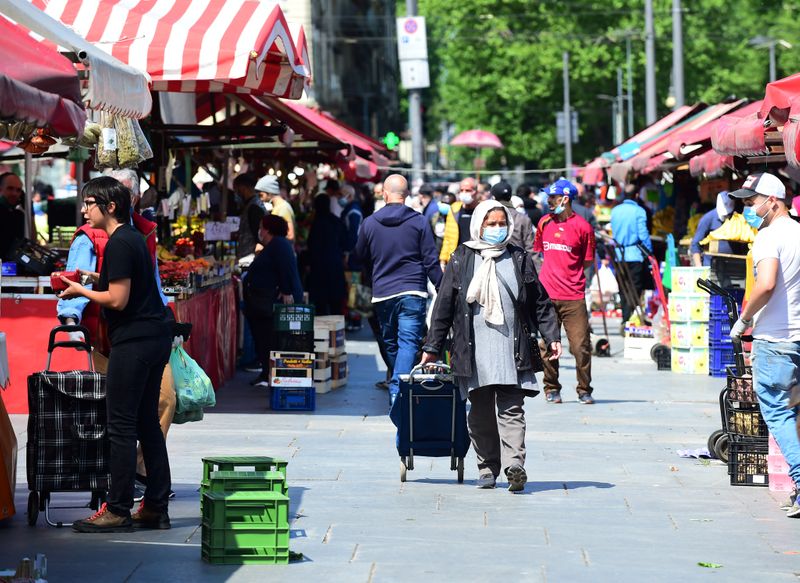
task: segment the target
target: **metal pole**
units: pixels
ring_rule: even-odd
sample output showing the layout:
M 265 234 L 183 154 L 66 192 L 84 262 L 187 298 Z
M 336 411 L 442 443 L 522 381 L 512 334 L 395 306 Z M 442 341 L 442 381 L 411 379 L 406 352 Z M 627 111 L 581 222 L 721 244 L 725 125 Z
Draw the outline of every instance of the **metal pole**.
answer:
M 655 39 L 653 9 L 653 0 L 645 0 L 645 31 L 646 65 L 646 82 L 645 86 L 646 94 L 646 122 L 648 126 L 655 122 L 657 113 L 656 108 L 656 82 L 655 59 Z
M 565 158 L 566 178 L 569 179 L 572 165 L 572 122 L 570 96 L 569 69 L 569 52 L 563 52 L 563 97 L 564 101 L 563 106 L 565 130 L 564 129 L 565 145 Z
M 411 131 L 412 149 L 412 181 L 423 180 L 424 150 L 424 142 L 422 118 L 422 95 L 420 89 L 409 90 L 409 126 Z M 416 16 L 418 9 L 417 0 L 406 0 L 406 16 Z
M 24 176 L 24 190 L 23 198 L 25 222 L 24 229 L 24 235 L 26 239 L 35 240 L 35 230 L 33 226 L 32 198 L 33 194 L 33 168 L 32 155 L 26 151 L 24 157 L 24 164 L 23 168 Z
M 776 70 L 776 42 L 772 41 L 769 45 L 769 66 L 770 82 L 775 82 L 777 77 Z
M 612 142 L 615 146 L 621 143 L 618 139 L 619 132 L 618 123 L 618 100 L 612 100 L 611 102 L 612 106 L 611 110 L 612 120 Z
M 615 144 L 621 144 L 624 140 L 624 105 L 623 82 L 623 72 L 621 66 L 617 70 L 617 95 L 615 117 Z
M 673 0 L 673 7 L 672 11 L 673 21 L 673 83 L 676 108 L 681 107 L 685 104 L 684 75 L 683 66 L 683 46 L 682 21 L 681 0 Z
M 628 121 L 627 136 L 630 137 L 634 135 L 634 122 L 633 99 L 633 85 L 631 39 L 630 34 L 626 38 L 627 79 L 627 111 Z

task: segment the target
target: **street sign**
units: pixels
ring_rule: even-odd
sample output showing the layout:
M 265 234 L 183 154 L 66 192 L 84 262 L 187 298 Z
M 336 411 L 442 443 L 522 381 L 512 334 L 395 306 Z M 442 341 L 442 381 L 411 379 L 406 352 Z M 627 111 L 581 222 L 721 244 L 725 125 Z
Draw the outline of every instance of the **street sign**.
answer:
M 564 112 L 556 112 L 556 119 L 557 141 L 558 144 L 565 144 Z M 573 144 L 578 143 L 578 114 L 576 110 L 572 110 L 571 140 Z
M 424 59 L 418 60 L 400 60 L 401 82 L 405 90 L 429 88 L 430 84 L 428 60 Z
M 402 17 L 396 19 L 398 46 L 398 56 L 399 60 L 428 60 L 428 55 L 425 17 L 416 16 L 414 17 Z

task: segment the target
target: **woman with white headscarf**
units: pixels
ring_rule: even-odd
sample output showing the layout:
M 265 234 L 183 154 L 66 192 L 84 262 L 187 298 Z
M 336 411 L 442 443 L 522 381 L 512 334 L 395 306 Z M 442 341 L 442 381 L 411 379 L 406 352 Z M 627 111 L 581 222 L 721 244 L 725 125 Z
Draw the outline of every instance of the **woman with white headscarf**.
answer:
M 509 244 L 513 228 L 514 214 L 496 200 L 479 203 L 473 214 L 470 225 L 471 239 L 458 247 L 448 262 L 433 311 L 430 328 L 423 350 L 422 363 L 435 362 L 439 357 L 448 332 L 452 329 L 451 367 L 464 396 L 469 396 L 471 406 L 468 419 L 470 436 L 477 455 L 479 473 L 478 488 L 494 488 L 501 469 L 505 471 L 511 491 L 522 491 L 527 480 L 525 469 L 525 422 L 523 406 L 524 397 L 537 395 L 535 373 L 543 369 L 533 332 L 537 330 L 550 348 L 550 359 L 557 359 L 561 353 L 560 331 L 552 303 L 538 279 L 531 255 L 525 250 Z M 502 456 L 510 462 L 506 468 L 501 467 Z
M 690 249 L 694 266 L 700 267 L 704 265 L 710 265 L 711 257 L 707 255 L 703 256 L 702 249 L 699 242 L 707 237 L 709 233 L 722 226 L 725 221 L 734 214 L 735 206 L 735 200 L 729 196 L 728 191 L 720 191 L 717 196 L 715 208 L 704 214 L 699 223 L 691 244 Z M 724 253 L 729 254 L 733 253 L 730 244 L 726 241 L 719 241 L 719 253 Z

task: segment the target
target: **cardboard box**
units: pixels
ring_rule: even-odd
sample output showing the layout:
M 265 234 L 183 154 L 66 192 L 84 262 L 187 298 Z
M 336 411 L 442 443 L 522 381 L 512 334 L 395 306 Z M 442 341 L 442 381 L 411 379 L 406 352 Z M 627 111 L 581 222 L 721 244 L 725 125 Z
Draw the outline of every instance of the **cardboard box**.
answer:
M 674 293 L 706 293 L 696 285 L 697 279 L 708 279 L 710 276 L 710 267 L 673 267 L 671 271 L 671 291 Z
M 270 368 L 313 368 L 315 357 L 315 353 L 293 352 L 288 352 L 270 351 Z
M 314 384 L 316 394 L 322 394 L 329 393 L 333 389 L 332 382 L 330 379 L 323 381 L 315 381 Z
M 682 374 L 686 374 L 709 375 L 709 352 L 708 348 L 684 348 L 672 347 L 671 354 L 672 364 L 671 369 L 673 373 Z
M 708 324 L 701 322 L 675 322 L 671 324 L 671 343 L 672 347 L 685 348 L 707 348 L 709 344 L 709 337 Z
M 624 339 L 624 349 L 623 356 L 625 359 L 641 361 L 651 361 L 652 359 L 650 353 L 652 347 L 659 343 L 653 338 L 641 338 L 626 336 Z
M 331 355 L 343 353 L 345 349 L 345 321 L 344 316 L 321 316 L 315 319 L 314 336 L 316 342 L 323 341 L 327 338 L 329 344 L 328 351 Z
M 319 369 L 314 369 L 313 375 L 314 381 L 324 381 L 332 379 L 331 372 L 331 367 Z
M 334 380 L 346 379 L 348 375 L 348 364 L 347 353 L 343 353 L 343 354 L 333 357 L 331 363 L 332 372 L 331 377 Z
M 710 314 L 710 304 L 709 295 L 704 293 L 673 293 L 669 297 L 669 317 L 671 322 L 708 322 Z

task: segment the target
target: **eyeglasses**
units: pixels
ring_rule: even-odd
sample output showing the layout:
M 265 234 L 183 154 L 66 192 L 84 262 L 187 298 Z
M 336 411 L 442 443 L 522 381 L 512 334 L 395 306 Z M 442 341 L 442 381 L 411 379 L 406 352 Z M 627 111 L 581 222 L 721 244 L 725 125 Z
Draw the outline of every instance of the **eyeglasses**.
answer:
M 81 210 L 86 210 L 88 211 L 90 206 L 92 205 L 96 205 L 96 206 L 100 204 L 95 200 L 84 200 L 82 203 Z

